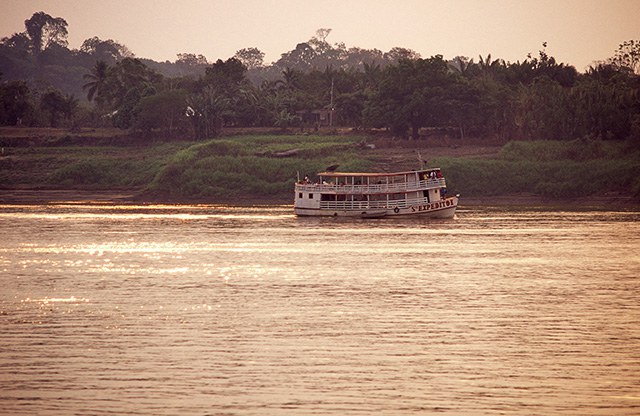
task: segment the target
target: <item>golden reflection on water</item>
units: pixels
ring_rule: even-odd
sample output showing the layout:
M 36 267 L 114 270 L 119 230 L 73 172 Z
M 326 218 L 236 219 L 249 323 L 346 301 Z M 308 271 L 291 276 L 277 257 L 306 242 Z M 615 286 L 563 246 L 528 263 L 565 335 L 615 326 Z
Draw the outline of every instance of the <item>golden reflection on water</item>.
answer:
M 634 415 L 640 413 L 640 303 L 640 212 L 461 209 L 453 221 L 395 220 L 348 221 L 293 217 L 290 207 L 167 206 L 56 206 L 0 206 L 0 285 L 0 408 L 10 414 L 265 414 L 501 414 Z
M 53 298 L 45 297 L 41 299 L 33 299 L 27 298 L 21 301 L 24 302 L 31 302 L 38 303 L 42 305 L 47 305 L 51 303 L 72 303 L 89 302 L 89 299 L 83 298 L 77 298 L 74 296 L 66 298 Z
M 285 206 L 279 208 L 277 213 L 271 212 L 264 214 L 264 207 L 239 207 L 208 205 L 74 205 L 63 204 L 59 205 L 34 206 L 30 205 L 0 205 L 0 218 L 9 219 L 17 215 L 21 218 L 57 220 L 82 220 L 93 219 L 128 220 L 133 221 L 138 220 L 163 219 L 187 221 L 200 220 L 244 220 L 249 219 L 253 221 L 266 220 L 272 220 L 276 218 L 292 218 L 293 214 L 289 212 L 289 207 Z

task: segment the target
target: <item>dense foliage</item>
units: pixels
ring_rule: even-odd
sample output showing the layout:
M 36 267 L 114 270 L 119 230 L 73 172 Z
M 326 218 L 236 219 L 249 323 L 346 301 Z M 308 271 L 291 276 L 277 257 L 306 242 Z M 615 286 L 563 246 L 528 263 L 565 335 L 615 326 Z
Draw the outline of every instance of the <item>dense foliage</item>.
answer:
M 326 42 L 331 29 L 320 29 L 309 41 L 301 43 L 270 65 L 263 65 L 264 53 L 255 48 L 240 49 L 232 58 L 209 63 L 203 55 L 180 54 L 175 62 L 160 63 L 137 58 L 124 46 L 112 40 L 87 39 L 78 51 L 68 49 L 66 20 L 38 12 L 25 22 L 25 31 L 0 40 L 0 125 L 57 126 L 114 126 L 142 133 L 161 132 L 168 137 L 210 138 L 218 135 L 225 126 L 252 126 L 313 129 L 321 125 L 387 129 L 398 137 L 417 139 L 429 134 L 448 135 L 452 137 L 496 137 L 507 141 L 513 139 L 640 139 L 640 42 L 624 41 L 609 61 L 597 64 L 584 73 L 578 73 L 574 67 L 558 62 L 546 53 L 546 43 L 536 56 L 513 63 L 487 56 L 475 61 L 466 57 L 457 57 L 448 62 L 438 55 L 423 59 L 415 52 L 404 48 L 394 48 L 387 52 L 354 48 Z

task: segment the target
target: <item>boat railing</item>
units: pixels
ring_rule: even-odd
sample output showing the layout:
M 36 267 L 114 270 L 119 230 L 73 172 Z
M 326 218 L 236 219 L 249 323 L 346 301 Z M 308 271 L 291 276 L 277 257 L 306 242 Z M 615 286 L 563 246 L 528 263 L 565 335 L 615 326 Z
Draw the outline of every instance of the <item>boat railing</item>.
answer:
M 387 183 L 363 185 L 357 185 L 322 183 L 296 184 L 296 191 L 344 194 L 353 194 L 358 195 L 382 193 L 396 193 L 417 190 L 432 189 L 445 187 L 446 183 L 444 178 L 435 178 L 431 179 L 418 181 L 397 183 Z
M 404 208 L 416 205 L 420 205 L 429 203 L 428 198 L 414 198 L 408 199 L 382 201 L 320 201 L 320 209 L 335 210 L 385 209 Z

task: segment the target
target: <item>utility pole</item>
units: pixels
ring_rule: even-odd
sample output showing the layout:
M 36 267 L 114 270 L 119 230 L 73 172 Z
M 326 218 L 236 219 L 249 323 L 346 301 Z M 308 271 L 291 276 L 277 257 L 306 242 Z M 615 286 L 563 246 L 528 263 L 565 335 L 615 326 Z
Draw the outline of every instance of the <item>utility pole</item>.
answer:
M 334 78 L 333 75 L 331 79 L 330 100 L 330 107 L 329 124 L 331 130 L 333 127 L 333 123 L 334 103 Z

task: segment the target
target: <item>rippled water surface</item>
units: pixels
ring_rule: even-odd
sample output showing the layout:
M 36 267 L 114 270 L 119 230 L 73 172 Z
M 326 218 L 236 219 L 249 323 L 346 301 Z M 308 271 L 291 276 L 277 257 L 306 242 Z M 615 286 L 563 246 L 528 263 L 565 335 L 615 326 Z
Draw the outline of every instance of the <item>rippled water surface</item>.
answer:
M 241 208 L 208 206 L 116 206 L 62 205 L 54 206 L 0 206 L 0 413 L 10 415 L 321 415 L 415 414 L 480 415 L 640 415 L 640 212 L 566 211 L 532 209 L 462 208 L 453 220 L 352 220 L 295 218 L 290 207 Z

